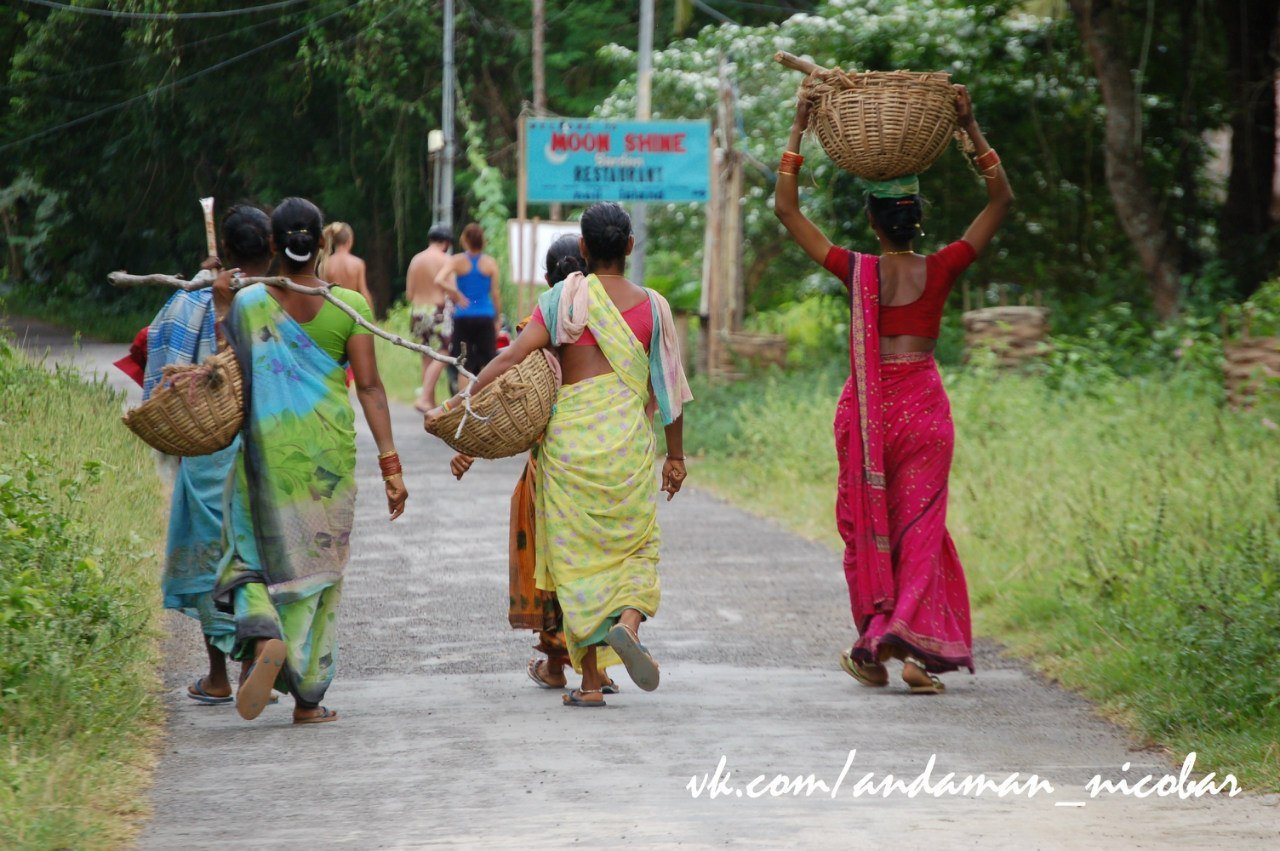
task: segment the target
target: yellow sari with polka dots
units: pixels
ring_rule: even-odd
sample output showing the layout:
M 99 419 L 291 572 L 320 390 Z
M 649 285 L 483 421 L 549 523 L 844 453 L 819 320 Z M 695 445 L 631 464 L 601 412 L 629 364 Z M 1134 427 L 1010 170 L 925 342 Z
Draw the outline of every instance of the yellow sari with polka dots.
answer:
M 597 644 L 597 665 L 601 668 L 621 663 L 615 652 L 601 642 L 624 609 L 634 608 L 648 618 L 656 614 L 661 594 L 658 575 L 659 541 L 656 506 L 655 433 L 648 413 L 650 359 L 597 278 L 590 277 L 590 301 L 587 324 L 614 371 L 560 388 L 538 459 L 537 516 L 537 586 L 556 593 L 563 613 L 564 634 L 573 667 L 578 672 L 587 649 Z

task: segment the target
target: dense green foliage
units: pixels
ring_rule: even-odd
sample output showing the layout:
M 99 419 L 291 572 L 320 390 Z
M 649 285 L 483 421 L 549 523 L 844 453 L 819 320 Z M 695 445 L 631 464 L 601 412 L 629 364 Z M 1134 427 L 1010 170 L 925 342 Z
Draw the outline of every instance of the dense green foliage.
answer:
M 7 847 L 54 848 L 117 847 L 143 806 L 139 803 L 160 711 L 155 688 L 155 544 L 161 534 L 160 495 L 149 452 L 140 442 L 127 439 L 118 420 L 119 397 L 102 387 L 83 384 L 75 373 L 50 374 L 0 341 L 0 426 L 6 435 L 0 455 L 0 744 L 0 833 Z
M 1248 788 L 1280 790 L 1280 770 L 1273 744 L 1280 733 L 1280 665 L 1274 650 L 1280 599 L 1280 404 L 1250 415 L 1227 412 L 1202 399 L 1194 371 L 1104 381 L 1089 393 L 1051 388 L 1042 378 L 1003 375 L 973 368 L 946 373 L 958 433 L 948 521 L 967 572 L 978 631 L 1034 658 L 1037 665 L 1175 750 L 1199 752 L 1202 766 L 1235 772 Z M 838 363 L 826 369 L 727 386 L 694 388 L 698 400 L 687 412 L 686 448 L 701 457 L 690 465 L 691 480 L 815 538 L 839 546 L 834 520 L 836 461 L 830 435 L 835 403 L 848 368 Z M 839 571 L 838 555 L 833 549 L 830 568 Z
M 220 19 L 120 20 L 19 5 L 0 18 L 0 211 L 5 277 L 18 282 L 13 302 L 27 312 L 68 313 L 89 293 L 101 304 L 97 314 L 131 326 L 161 303 L 160 293 L 109 293 L 102 278 L 115 268 L 191 271 L 203 246 L 195 198 L 276 200 L 289 193 L 313 196 L 330 215 L 353 223 L 381 311 L 399 294 L 404 268 L 430 222 L 428 132 L 439 124 L 442 20 L 439 0 L 326 0 L 282 10 Z M 780 48 L 844 67 L 942 69 L 972 87 L 979 117 L 1003 156 L 1020 198 L 1011 222 L 969 278 L 975 301 L 1044 290 L 1058 329 L 1081 333 L 1096 310 L 1115 301 L 1130 301 L 1146 322 L 1146 285 L 1108 195 L 1103 165 L 1104 112 L 1078 31 L 1060 3 L 1007 0 L 793 0 L 775 5 L 737 4 L 717 16 L 684 1 L 658 15 L 654 112 L 660 116 L 710 116 L 721 55 L 735 86 L 746 145 L 756 164 L 748 171 L 746 280 L 752 307 L 783 307 L 836 286 L 800 256 L 770 215 L 771 169 L 786 133 L 797 76 L 768 60 Z M 1188 300 L 1195 310 L 1235 290 L 1234 266 L 1216 260 L 1223 179 L 1204 132 L 1224 126 L 1231 116 L 1223 26 L 1210 3 L 1189 0 L 1170 4 L 1117 3 L 1140 94 L 1144 165 L 1189 259 Z M 460 108 L 457 220 L 482 219 L 492 230 L 515 205 L 516 121 L 533 91 L 528 0 L 458 1 L 457 11 Z M 623 115 L 634 110 L 636 5 L 580 0 L 548 6 L 546 37 L 547 100 L 555 114 Z M 700 209 L 678 206 L 657 214 L 652 230 L 650 278 L 695 304 L 702 234 Z M 982 189 L 959 154 L 950 151 L 926 178 L 928 248 L 957 238 L 982 202 Z M 858 189 L 811 144 L 805 207 L 838 243 L 866 245 Z M 110 0 L 110 7 L 153 12 L 218 8 L 217 0 Z
M 714 111 L 721 59 L 734 86 L 746 148 L 758 166 L 747 170 L 745 277 L 750 301 L 757 309 L 785 305 L 816 291 L 834 292 L 839 284 L 815 269 L 780 228 L 771 213 L 772 174 L 794 114 L 794 93 L 802 77 L 769 61 L 776 50 L 786 50 L 826 66 L 862 69 L 944 70 L 972 89 L 976 114 L 1003 159 L 1019 200 L 996 245 L 967 276 L 975 304 L 1042 291 L 1055 312 L 1056 327 L 1080 330 L 1096 308 L 1118 300 L 1146 304 L 1146 285 L 1113 207 L 1103 171 L 1104 116 L 1095 81 L 1071 18 L 1027 15 L 1016 2 L 965 3 L 948 0 L 828 0 L 819 13 L 764 26 L 719 26 L 671 44 L 655 58 L 654 109 L 663 117 L 701 118 Z M 1150 33 L 1135 29 L 1135 44 L 1149 37 L 1143 92 L 1146 163 L 1152 185 L 1165 187 L 1191 250 L 1213 256 L 1215 207 L 1209 199 L 1217 180 L 1203 170 L 1210 153 L 1201 133 L 1224 122 L 1220 35 L 1202 10 L 1192 17 L 1201 27 L 1189 33 L 1180 28 L 1186 21 L 1170 10 Z M 801 186 L 803 207 L 835 243 L 867 248 L 875 242 L 865 223 L 859 186 L 810 140 Z M 952 149 L 922 179 L 927 202 L 925 246 L 929 251 L 959 237 L 985 200 L 982 184 L 959 153 Z M 697 256 L 704 219 L 698 207 L 672 204 L 653 229 L 681 256 Z M 1215 266 L 1187 282 L 1192 302 L 1218 300 L 1232 285 Z M 601 108 L 607 116 L 632 113 L 636 84 L 628 75 Z M 634 54 L 615 47 L 619 72 L 633 66 Z M 698 266 L 684 265 L 683 275 L 696 279 Z M 1186 50 L 1197 59 L 1193 68 L 1185 64 Z
M 156 293 L 117 294 L 106 290 L 105 275 L 116 268 L 193 272 L 205 243 L 196 198 L 213 194 L 223 205 L 245 197 L 270 204 L 290 193 L 312 197 L 330 216 L 354 224 L 358 251 L 370 261 L 370 283 L 384 308 L 398 290 L 409 255 L 422 248 L 430 221 L 428 131 L 439 126 L 442 25 L 441 6 L 428 0 L 323 0 L 257 15 L 195 20 L 119 20 L 27 6 L 10 7 L 0 17 L 0 135 L 0 205 L 6 226 L 0 233 L 8 278 L 23 280 L 23 304 L 75 304 L 87 295 L 154 313 L 164 298 Z M 458 129 L 484 140 L 498 170 L 501 199 L 514 208 L 515 124 L 522 102 L 531 98 L 528 0 L 495 0 L 483 4 L 458 0 L 456 21 L 460 98 L 475 127 L 462 120 Z M 594 54 L 607 43 L 634 43 L 637 10 L 601 0 L 583 0 L 548 14 L 547 84 L 549 104 L 563 114 L 588 114 L 612 85 L 608 63 Z M 474 184 L 481 176 L 460 144 L 455 220 L 476 216 Z M 193 11 L 226 6 L 212 0 L 130 0 L 110 5 L 136 11 Z M 136 97 L 129 107 L 28 141 L 30 136 Z M 24 197 L 6 206 L 3 187 L 19 187 Z M 667 41 L 671 20 L 662 15 L 657 39 Z M 195 76 L 226 60 L 232 63 L 204 76 Z M 54 210 L 42 213 L 44 200 L 55 199 Z

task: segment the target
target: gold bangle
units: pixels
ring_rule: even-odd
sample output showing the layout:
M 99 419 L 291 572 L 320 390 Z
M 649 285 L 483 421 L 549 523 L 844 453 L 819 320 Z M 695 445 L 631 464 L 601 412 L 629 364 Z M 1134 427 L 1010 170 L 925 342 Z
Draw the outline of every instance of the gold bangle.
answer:
M 779 168 L 778 173 L 780 175 L 784 175 L 797 176 L 797 172 L 786 171 Z
M 393 479 L 398 478 L 402 478 L 402 473 L 395 473 L 387 476 L 383 476 L 383 482 L 389 482 Z
M 398 455 L 397 450 L 393 449 L 386 452 L 381 453 L 377 456 L 379 460 L 390 457 Z
M 789 150 L 784 150 L 784 154 L 789 154 L 798 157 L 803 157 L 799 152 L 792 151 L 788 149 Z

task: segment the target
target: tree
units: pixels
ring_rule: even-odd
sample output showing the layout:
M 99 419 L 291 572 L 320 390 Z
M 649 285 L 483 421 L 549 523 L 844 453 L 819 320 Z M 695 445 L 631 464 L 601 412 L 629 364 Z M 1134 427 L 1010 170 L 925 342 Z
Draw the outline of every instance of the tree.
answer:
M 1150 282 L 1152 303 L 1160 319 L 1168 319 L 1176 314 L 1179 304 L 1185 251 L 1169 225 L 1145 172 L 1142 138 L 1142 111 L 1132 75 L 1129 54 L 1118 23 L 1116 5 L 1110 0 L 1070 0 L 1070 5 L 1093 63 L 1106 113 L 1105 159 L 1107 180 L 1122 227 L 1132 242 Z
M 1276 38 L 1280 37 L 1280 0 L 1219 0 L 1217 7 L 1226 32 L 1228 77 L 1231 99 L 1231 145 L 1228 190 L 1221 217 L 1221 252 L 1237 273 L 1237 295 L 1246 299 L 1275 268 L 1280 241 L 1276 238 L 1271 213 L 1276 151 L 1276 89 L 1280 60 Z

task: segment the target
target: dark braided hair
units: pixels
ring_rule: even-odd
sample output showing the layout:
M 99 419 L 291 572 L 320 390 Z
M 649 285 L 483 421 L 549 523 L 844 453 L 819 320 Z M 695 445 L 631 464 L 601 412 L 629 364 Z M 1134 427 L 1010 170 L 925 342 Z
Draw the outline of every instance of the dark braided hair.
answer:
M 917 194 L 906 197 L 894 198 L 884 198 L 868 195 L 866 201 L 867 211 L 889 240 L 896 245 L 906 245 L 922 234 L 923 209 L 921 196 Z
M 589 266 L 593 269 L 602 263 L 609 263 L 624 260 L 627 254 L 628 241 L 632 235 L 630 218 L 619 204 L 611 202 L 601 202 L 593 205 L 584 212 L 580 222 L 582 236 L 586 244 L 590 258 Z
M 586 272 L 586 263 L 580 252 L 579 245 L 579 236 L 568 234 L 560 237 L 551 245 L 546 254 L 546 273 L 548 286 L 553 286 L 575 272 Z
M 289 197 L 280 202 L 271 216 L 272 233 L 277 247 L 282 253 L 282 262 L 287 270 L 299 271 L 315 256 L 324 227 L 324 216 L 315 204 L 305 198 Z
M 222 218 L 220 229 L 225 259 L 233 265 L 254 264 L 268 260 L 271 255 L 270 241 L 271 233 L 271 220 L 264 211 L 252 204 L 242 203 L 230 208 Z

